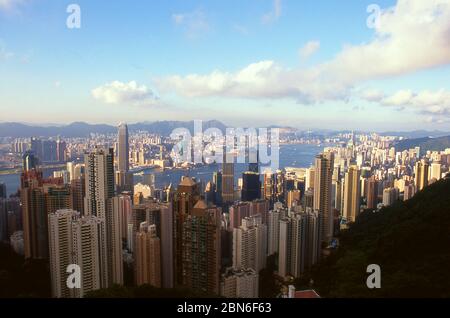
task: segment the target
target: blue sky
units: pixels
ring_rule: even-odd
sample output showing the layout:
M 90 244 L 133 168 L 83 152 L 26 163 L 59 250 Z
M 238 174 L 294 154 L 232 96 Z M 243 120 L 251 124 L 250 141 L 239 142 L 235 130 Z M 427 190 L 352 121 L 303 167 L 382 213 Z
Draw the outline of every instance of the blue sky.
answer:
M 0 121 L 15 121 L 37 123 L 66 123 L 77 121 L 108 123 L 165 120 L 218 119 L 230 125 L 263 125 L 278 124 L 306 128 L 343 128 L 389 130 L 428 128 L 449 129 L 450 107 L 450 43 L 444 39 L 450 32 L 450 6 L 447 0 L 433 0 L 426 4 L 420 0 L 382 1 L 299 1 L 295 0 L 197 1 L 184 0 L 158 1 L 100 1 L 0 0 Z M 70 29 L 66 27 L 67 6 L 75 2 L 81 9 L 81 29 Z M 380 25 L 375 29 L 367 27 L 368 5 L 375 2 L 381 8 Z

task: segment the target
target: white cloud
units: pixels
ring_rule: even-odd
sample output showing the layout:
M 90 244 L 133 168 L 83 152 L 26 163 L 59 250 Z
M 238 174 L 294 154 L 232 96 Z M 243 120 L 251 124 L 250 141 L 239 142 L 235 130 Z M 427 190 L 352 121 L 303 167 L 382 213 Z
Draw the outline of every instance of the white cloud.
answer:
M 396 6 L 382 11 L 373 39 L 369 42 L 357 45 L 347 45 L 331 60 L 304 69 L 300 68 L 288 69 L 272 61 L 264 61 L 253 63 L 236 72 L 216 71 L 206 74 L 175 75 L 160 79 L 157 84 L 164 90 L 173 90 L 182 95 L 194 97 L 203 96 L 215 96 L 261 98 L 293 98 L 302 103 L 313 103 L 328 100 L 348 100 L 354 87 L 366 81 L 405 75 L 421 70 L 450 64 L 450 0 L 399 0 Z M 277 1 L 274 6 L 279 8 L 273 12 L 274 16 L 281 14 L 281 2 Z
M 152 91 L 144 85 L 140 85 L 135 81 L 130 81 L 129 83 L 125 83 L 117 81 L 114 81 L 93 89 L 91 93 L 94 98 L 108 104 L 133 104 L 135 105 L 150 104 L 154 103 L 157 99 Z
M 9 59 L 14 57 L 14 53 L 9 51 L 2 46 L 0 46 L 0 61 L 8 60 Z
M 385 96 L 383 92 L 379 90 L 375 89 L 365 89 L 365 90 L 358 92 L 359 97 L 362 99 L 372 102 L 380 102 Z
M 22 5 L 25 1 L 26 0 L 0 0 L 0 11 L 4 11 L 9 12 L 15 10 L 18 6 Z
M 182 29 L 187 37 L 192 39 L 197 38 L 205 34 L 210 31 L 210 26 L 206 15 L 204 11 L 200 9 L 198 9 L 192 12 L 182 13 L 177 13 L 172 15 L 172 20 L 174 24 L 178 27 Z
M 311 56 L 320 49 L 320 42 L 318 41 L 309 41 L 299 50 L 299 54 L 302 59 L 305 59 Z
M 360 95 L 361 98 L 372 102 L 376 102 L 384 106 L 395 107 L 401 110 L 407 109 L 423 115 L 427 115 L 427 121 L 437 122 L 442 123 L 450 120 L 450 91 L 443 89 L 435 91 L 425 90 L 418 92 L 414 92 L 411 90 L 400 90 L 392 94 L 387 96 L 381 92 L 377 95 L 363 94 Z
M 264 14 L 261 18 L 262 23 L 265 24 L 269 24 L 277 20 L 281 17 L 282 13 L 282 1 L 280 0 L 274 0 L 273 6 L 273 10 L 269 12 Z
M 236 32 L 241 34 L 242 35 L 248 35 L 249 33 L 249 32 L 248 28 L 240 24 L 235 23 L 235 24 L 232 25 L 232 29 Z

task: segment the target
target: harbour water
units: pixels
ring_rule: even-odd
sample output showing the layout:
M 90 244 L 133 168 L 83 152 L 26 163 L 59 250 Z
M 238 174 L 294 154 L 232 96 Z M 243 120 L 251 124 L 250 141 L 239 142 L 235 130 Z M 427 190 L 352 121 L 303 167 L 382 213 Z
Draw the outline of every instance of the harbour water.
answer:
M 221 167 L 217 165 L 207 165 L 186 170 L 176 169 L 163 171 L 160 169 L 150 169 L 144 170 L 144 174 L 154 174 L 155 178 L 155 187 L 160 188 L 171 183 L 176 186 L 179 182 L 182 176 L 186 176 L 195 177 L 200 180 L 205 184 L 212 179 L 214 172 L 218 171 Z M 303 144 L 291 144 L 287 145 L 280 145 L 280 163 L 279 168 L 282 169 L 287 167 L 304 168 L 312 166 L 315 156 L 323 150 L 323 146 Z M 8 175 L 0 175 L 0 181 L 6 184 L 8 195 L 16 193 L 20 185 L 20 174 L 12 174 Z M 235 176 L 236 180 L 241 177 L 243 172 L 247 170 L 248 164 L 235 164 Z M 54 171 L 59 169 L 48 169 L 44 171 L 44 177 L 52 176 Z M 141 175 L 134 175 L 134 183 L 141 182 L 143 178 Z

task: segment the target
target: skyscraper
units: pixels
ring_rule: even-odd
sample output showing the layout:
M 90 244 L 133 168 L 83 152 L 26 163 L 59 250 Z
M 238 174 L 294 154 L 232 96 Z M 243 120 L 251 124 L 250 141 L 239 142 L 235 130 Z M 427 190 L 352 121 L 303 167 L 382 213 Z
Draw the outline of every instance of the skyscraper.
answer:
M 431 164 L 430 175 L 430 181 L 434 179 L 436 181 L 440 180 L 441 179 L 442 171 L 442 166 L 440 162 L 434 162 Z
M 94 216 L 105 221 L 101 223 L 99 231 L 99 244 L 100 264 L 101 284 L 102 288 L 106 288 L 110 286 L 114 283 L 122 283 L 115 280 L 120 274 L 120 267 L 122 263 L 122 254 L 117 255 L 116 251 L 120 250 L 115 246 L 120 242 L 113 231 L 121 226 L 116 223 L 120 220 L 114 214 L 112 206 L 112 199 L 114 196 L 114 156 L 113 149 L 106 149 L 96 148 L 91 152 L 85 154 L 85 183 L 86 181 L 85 214 L 88 216 Z
M 117 163 L 118 171 L 123 172 L 125 172 L 124 173 L 129 171 L 129 137 L 127 124 L 123 123 L 120 123 L 118 127 L 118 140 L 117 159 Z
M 239 228 L 243 219 L 250 216 L 250 203 L 248 202 L 237 202 L 231 206 L 229 210 L 229 216 L 230 222 L 229 226 L 231 231 L 236 228 Z
M 133 176 L 129 172 L 129 139 L 128 128 L 126 124 L 122 123 L 118 127 L 118 131 L 117 154 L 117 169 L 115 177 L 115 181 L 117 188 L 118 193 L 125 191 L 133 192 Z
M 233 202 L 234 200 L 234 163 L 232 158 L 225 158 L 228 156 L 224 156 L 224 160 L 222 166 L 222 203 L 225 204 L 229 204 Z
M 139 285 L 147 284 L 161 289 L 161 242 L 156 232 L 156 225 L 150 225 L 146 222 L 141 223 L 139 231 L 136 235 L 135 257 L 136 277 L 136 284 Z
M 360 181 L 360 171 L 358 166 L 354 165 L 350 166 L 348 171 L 345 175 L 344 186 L 344 207 L 342 215 L 346 218 L 347 222 L 354 222 L 358 216 L 360 211 L 361 182 Z
M 312 189 L 314 188 L 315 172 L 315 167 L 311 167 L 306 169 L 305 178 L 305 190 Z
M 267 248 L 267 226 L 262 223 L 261 214 L 243 219 L 242 224 L 239 228 L 234 228 L 233 233 L 233 268 L 238 270 L 245 269 L 253 269 L 258 273 L 266 266 Z
M 60 179 L 43 179 L 41 171 L 33 169 L 34 170 L 26 171 L 21 175 L 21 183 L 20 194 L 22 206 L 24 241 L 24 252 L 25 258 L 38 259 L 48 259 L 48 214 L 60 209 L 70 208 L 70 191 L 62 185 Z
M 222 172 L 218 171 L 219 172 L 214 172 L 213 177 L 213 182 L 215 185 L 215 205 L 220 206 L 222 206 Z
M 259 173 L 253 172 L 247 171 L 249 172 L 244 172 L 242 176 L 243 183 L 241 196 L 241 200 L 244 201 L 252 201 L 258 199 L 260 199 L 261 195 L 260 193 L 261 189 L 260 177 Z
M 78 212 L 71 210 L 60 210 L 53 213 L 48 216 L 49 241 L 50 259 L 50 270 L 51 278 L 52 296 L 59 298 L 70 298 L 70 289 L 66 285 L 67 278 L 66 269 L 71 264 L 72 236 L 71 226 L 73 220 L 79 216 Z
M 61 163 L 65 162 L 67 158 L 66 157 L 66 150 L 67 146 L 66 142 L 58 138 L 57 142 L 56 143 L 56 154 L 57 156 L 56 161 L 60 162 Z
M 161 254 L 162 276 L 162 288 L 174 288 L 174 243 L 173 239 L 174 227 L 174 214 L 172 204 L 168 203 L 161 206 L 161 232 L 160 236 L 161 240 Z
M 193 212 L 193 208 L 200 199 L 199 185 L 190 177 L 183 177 L 182 181 L 181 181 L 173 198 L 173 211 L 174 215 L 173 222 L 173 245 L 174 263 L 173 261 L 174 273 L 173 278 L 175 286 L 183 286 L 183 248 L 184 248 L 182 240 L 184 228 L 184 224 L 188 218 Z
M 366 193 L 366 198 L 367 208 L 370 209 L 374 209 L 377 207 L 378 189 L 378 183 L 374 176 L 372 176 L 366 181 L 367 183 L 365 191 Z
M 322 242 L 329 243 L 333 237 L 334 218 L 333 216 L 331 192 L 333 168 L 334 162 L 334 154 L 331 152 L 327 152 L 317 156 L 315 160 L 315 168 L 313 209 L 318 211 L 320 218 L 324 221 L 321 221 L 321 238 Z
M 393 204 L 394 204 L 394 202 L 398 200 L 399 196 L 399 192 L 398 188 L 385 188 L 383 192 L 383 205 L 385 206 L 389 206 Z
M 23 170 L 25 171 L 29 171 L 34 169 L 37 168 L 39 160 L 38 159 L 32 151 L 27 151 L 23 156 Z
M 74 179 L 70 182 L 71 200 L 71 205 L 73 210 L 80 212 L 81 215 L 84 215 L 84 198 L 86 194 L 86 192 L 85 185 L 86 187 L 85 176 L 76 179 Z
M 221 290 L 220 295 L 226 298 L 258 298 L 259 288 L 259 284 L 258 273 L 252 269 L 242 270 L 236 270 L 229 267 L 221 277 Z
M 302 213 L 294 214 L 289 217 L 280 220 L 279 241 L 279 275 L 282 277 L 299 277 L 308 269 L 318 261 L 320 253 L 320 227 L 318 215 L 309 209 L 306 213 Z
M 267 255 L 269 256 L 278 253 L 279 247 L 279 234 L 280 226 L 279 222 L 282 217 L 280 211 L 281 210 L 276 209 L 271 211 L 270 211 L 268 215 L 268 250 Z
M 219 280 L 221 261 L 221 212 L 220 208 L 214 207 L 208 207 L 203 200 L 199 200 L 193 208 L 191 213 L 186 216 L 182 225 L 182 235 L 180 239 L 182 248 L 181 259 L 181 269 L 182 285 L 188 288 L 200 291 L 207 294 L 214 295 L 219 295 Z
M 0 200 L 1 198 L 5 199 L 7 196 L 6 187 L 5 183 L 1 182 L 0 183 Z
M 95 217 L 80 218 L 80 214 L 72 210 L 60 210 L 49 214 L 48 219 L 51 281 L 52 296 L 58 298 L 81 297 L 87 292 L 100 288 L 100 277 L 98 251 L 98 228 L 101 221 Z M 80 266 L 81 272 L 81 288 L 69 289 L 67 285 L 68 273 L 67 274 L 68 266 L 73 264 Z
M 428 185 L 429 163 L 425 160 L 421 160 L 416 163 L 415 168 L 415 179 L 416 187 L 417 191 L 419 191 L 426 187 Z

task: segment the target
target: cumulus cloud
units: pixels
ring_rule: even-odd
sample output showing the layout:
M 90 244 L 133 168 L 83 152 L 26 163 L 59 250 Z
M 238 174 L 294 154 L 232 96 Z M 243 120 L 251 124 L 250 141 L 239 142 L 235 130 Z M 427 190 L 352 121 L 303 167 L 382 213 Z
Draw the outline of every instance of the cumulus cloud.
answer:
M 174 90 L 181 95 L 194 97 L 203 96 L 215 96 L 261 98 L 293 98 L 302 103 L 315 103 L 327 100 L 348 100 L 355 86 L 367 81 L 410 74 L 417 71 L 450 64 L 450 0 L 399 0 L 394 7 L 382 10 L 373 38 L 370 42 L 357 45 L 347 45 L 331 60 L 306 68 L 286 68 L 273 61 L 262 61 L 251 64 L 235 72 L 217 70 L 207 74 L 174 75 L 159 79 L 157 84 L 164 90 Z M 276 1 L 274 15 L 281 15 L 281 2 Z
M 174 90 L 180 94 L 187 97 L 198 97 L 219 96 L 235 98 L 268 98 L 272 99 L 285 98 L 294 98 L 303 103 L 312 103 L 326 100 L 327 99 L 341 99 L 346 97 L 342 94 L 344 88 L 340 82 L 324 79 L 320 81 L 317 80 L 320 75 L 314 70 L 309 70 L 302 72 L 298 70 L 285 68 L 273 61 L 268 60 L 251 64 L 244 68 L 238 71 L 233 73 L 216 70 L 207 75 L 193 74 L 185 76 L 175 75 L 159 79 L 155 82 L 162 91 L 170 91 Z
M 389 107 L 395 107 L 400 110 L 407 109 L 427 116 L 427 121 L 429 121 L 442 123 L 450 120 L 450 91 L 443 89 L 435 91 L 425 90 L 418 92 L 414 92 L 411 90 L 400 90 L 390 95 L 386 95 L 381 93 L 374 95 L 366 94 L 368 95 L 361 94 L 360 97 L 372 102 L 376 102 L 381 105 Z
M 180 13 L 176 13 L 172 15 L 172 20 L 175 25 L 179 28 L 181 28 L 187 37 L 192 39 L 197 38 L 205 34 L 210 30 L 210 26 L 208 21 L 207 16 L 203 10 L 198 9 L 192 12 Z
M 316 52 L 317 52 L 320 47 L 320 42 L 318 41 L 309 41 L 299 50 L 299 54 L 302 59 L 305 59 L 311 56 Z
M 269 12 L 264 14 L 261 18 L 262 23 L 265 24 L 269 24 L 277 20 L 281 17 L 282 11 L 282 1 L 280 0 L 274 0 L 273 5 L 273 10 Z
M 140 85 L 135 81 L 130 81 L 129 83 L 125 83 L 117 81 L 115 81 L 93 89 L 91 93 L 94 98 L 108 104 L 130 104 L 139 105 L 150 104 L 154 103 L 157 99 L 154 93 L 148 88 L 144 85 Z

